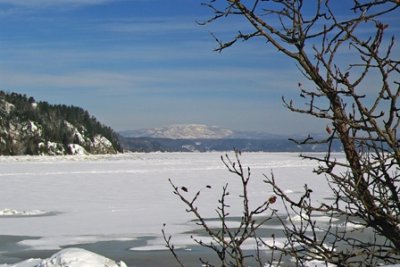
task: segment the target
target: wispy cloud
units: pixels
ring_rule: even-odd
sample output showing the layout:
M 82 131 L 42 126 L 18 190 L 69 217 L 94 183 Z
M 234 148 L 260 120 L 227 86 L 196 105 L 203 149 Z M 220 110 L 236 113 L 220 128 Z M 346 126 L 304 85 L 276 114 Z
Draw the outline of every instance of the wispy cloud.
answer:
M 22 7 L 30 7 L 30 8 L 34 7 L 38 8 L 43 7 L 55 6 L 66 5 L 74 6 L 87 5 L 92 5 L 103 4 L 109 2 L 116 1 L 114 0 L 0 0 L 0 4 L 7 4 L 11 6 Z
M 136 80 L 131 76 L 123 74 L 108 72 L 97 71 L 87 72 L 77 72 L 54 74 L 49 74 L 26 72 L 20 72 L 4 70 L 0 70 L 1 83 L 2 87 L 14 87 L 16 86 L 20 88 L 39 88 L 56 90 L 59 89 L 63 90 L 67 89 L 72 90 L 81 90 L 100 91 L 105 89 L 110 90 L 115 90 L 127 88 L 133 88 Z
M 31 19 L 33 15 L 39 14 L 44 11 L 65 11 L 74 10 L 81 7 L 88 6 L 103 5 L 122 0 L 0 0 L 0 17 L 5 18 L 16 18 Z M 140 1 L 142 0 L 135 0 Z
M 5 89 L 24 88 L 35 89 L 89 91 L 100 95 L 115 94 L 124 94 L 128 91 L 130 95 L 141 95 L 170 96 L 176 98 L 211 97 L 216 98 L 234 98 L 241 99 L 262 97 L 266 101 L 272 94 L 279 99 L 281 95 L 291 93 L 290 89 L 296 86 L 298 77 L 290 71 L 284 72 L 280 71 L 274 72 L 262 70 L 257 71 L 247 68 L 229 68 L 214 70 L 204 69 L 151 69 L 116 71 L 93 70 L 58 73 L 36 73 L 29 71 L 21 71 L 5 69 L 0 69 L 0 87 Z M 293 77 L 290 79 L 282 79 L 285 77 Z
M 116 2 L 122 0 L 0 0 L 0 17 L 7 18 L 17 18 L 30 19 L 34 15 L 41 14 L 41 12 L 55 11 L 59 12 L 63 12 L 77 9 L 81 7 L 89 6 L 104 5 L 110 3 Z M 142 1 L 140 0 L 133 0 L 136 1 Z
M 153 18 L 138 19 L 134 19 L 116 20 L 107 22 L 96 26 L 101 27 L 108 31 L 126 33 L 143 33 L 156 32 L 160 33 L 164 32 L 168 33 L 172 31 L 191 31 L 200 29 L 196 22 L 194 18 L 190 17 L 171 18 L 167 17 L 151 17 Z

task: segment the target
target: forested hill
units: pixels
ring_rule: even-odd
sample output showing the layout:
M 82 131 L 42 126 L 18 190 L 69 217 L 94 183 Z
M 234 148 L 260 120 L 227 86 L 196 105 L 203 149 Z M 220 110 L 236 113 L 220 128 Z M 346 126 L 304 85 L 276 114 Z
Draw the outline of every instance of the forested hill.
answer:
M 85 110 L 78 107 L 62 105 L 51 105 L 46 102 L 36 102 L 34 98 L 15 93 L 7 93 L 0 90 L 0 155 L 51 155 L 84 154 L 116 153 L 122 151 L 117 135 L 112 129 L 103 125 L 99 122 Z

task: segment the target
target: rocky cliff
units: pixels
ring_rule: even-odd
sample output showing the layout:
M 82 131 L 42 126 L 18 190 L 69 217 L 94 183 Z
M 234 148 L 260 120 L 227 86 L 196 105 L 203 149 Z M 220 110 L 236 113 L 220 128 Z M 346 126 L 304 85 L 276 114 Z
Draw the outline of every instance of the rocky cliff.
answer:
M 92 116 L 86 111 L 78 107 L 62 105 L 51 105 L 46 102 L 36 102 L 33 97 L 14 93 L 6 93 L 0 90 L 0 155 L 50 155 L 116 153 L 122 151 L 117 135 L 112 129 L 101 124 Z

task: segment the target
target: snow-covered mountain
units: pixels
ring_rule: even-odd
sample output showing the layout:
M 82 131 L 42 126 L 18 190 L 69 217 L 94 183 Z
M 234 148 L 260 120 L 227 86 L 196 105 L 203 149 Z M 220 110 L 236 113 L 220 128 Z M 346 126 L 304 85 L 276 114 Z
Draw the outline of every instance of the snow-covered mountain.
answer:
M 231 130 L 222 128 L 215 126 L 209 126 L 201 124 L 177 124 L 160 128 L 156 128 L 135 130 L 121 132 L 121 135 L 128 137 L 146 137 L 157 138 L 180 139 L 216 139 L 229 138 L 235 135 L 235 132 Z
M 129 130 L 120 132 L 121 136 L 132 138 L 144 137 L 151 138 L 183 139 L 230 139 L 234 138 L 253 139 L 284 139 L 285 137 L 281 135 L 276 135 L 263 132 L 245 131 L 237 131 L 216 126 L 210 126 L 202 124 L 177 124 L 158 128 L 153 128 L 134 130 Z

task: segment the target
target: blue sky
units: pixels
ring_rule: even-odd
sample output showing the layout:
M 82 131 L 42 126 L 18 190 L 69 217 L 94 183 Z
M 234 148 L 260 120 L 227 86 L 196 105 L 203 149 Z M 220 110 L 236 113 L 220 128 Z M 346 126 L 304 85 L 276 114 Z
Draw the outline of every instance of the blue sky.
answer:
M 259 42 L 242 43 L 220 53 L 212 51 L 217 45 L 209 32 L 214 32 L 222 38 L 230 36 L 231 32 L 246 26 L 239 21 L 201 26 L 195 23 L 211 16 L 209 10 L 201 5 L 199 0 L 0 0 L 0 89 L 22 93 L 55 104 L 75 105 L 85 108 L 102 122 L 117 130 L 138 129 L 184 123 L 200 123 L 240 130 L 264 131 L 274 133 L 322 132 L 326 124 L 286 111 L 281 102 L 282 95 L 290 98 L 298 95 L 297 84 L 303 80 L 294 62 L 278 54 L 274 49 Z

